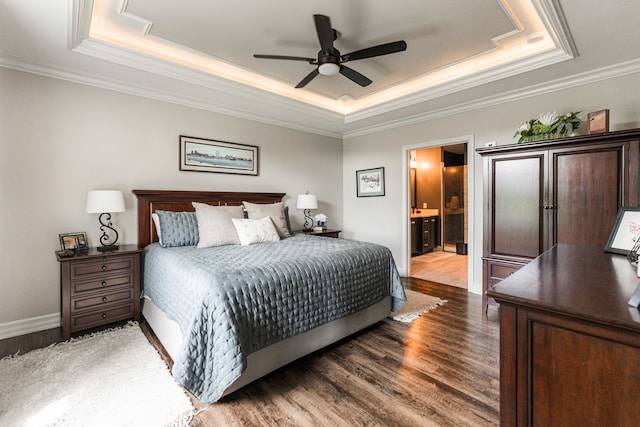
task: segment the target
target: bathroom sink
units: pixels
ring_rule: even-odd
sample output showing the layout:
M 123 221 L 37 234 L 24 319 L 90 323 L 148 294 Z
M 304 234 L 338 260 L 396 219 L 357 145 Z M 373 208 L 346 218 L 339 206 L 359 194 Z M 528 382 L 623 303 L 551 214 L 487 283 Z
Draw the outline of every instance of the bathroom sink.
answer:
M 418 209 L 411 213 L 411 218 L 425 217 L 434 216 L 438 216 L 439 214 L 439 209 Z

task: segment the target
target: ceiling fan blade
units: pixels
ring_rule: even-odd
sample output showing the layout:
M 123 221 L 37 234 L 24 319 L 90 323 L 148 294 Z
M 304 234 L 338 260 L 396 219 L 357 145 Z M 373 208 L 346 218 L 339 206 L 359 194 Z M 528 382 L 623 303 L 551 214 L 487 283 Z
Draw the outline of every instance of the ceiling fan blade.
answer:
M 254 58 L 263 59 L 289 60 L 306 61 L 304 62 L 313 63 L 318 59 L 314 58 L 311 58 L 292 56 L 277 55 L 273 55 L 253 54 Z
M 406 42 L 402 40 L 379 45 L 363 49 L 342 55 L 341 58 L 342 62 L 344 62 L 368 58 L 400 52 L 406 50 L 407 46 Z
M 373 82 L 365 76 L 358 72 L 348 67 L 341 65 L 340 68 L 340 73 L 351 80 L 363 87 L 367 86 Z
M 333 49 L 334 33 L 332 29 L 330 19 L 328 16 L 315 14 L 314 17 L 315 24 L 318 37 L 321 48 L 325 53 L 330 53 Z
M 298 83 L 295 87 L 296 88 L 302 88 L 305 86 L 319 74 L 319 72 L 317 68 L 313 68 L 315 69 L 310 73 Z

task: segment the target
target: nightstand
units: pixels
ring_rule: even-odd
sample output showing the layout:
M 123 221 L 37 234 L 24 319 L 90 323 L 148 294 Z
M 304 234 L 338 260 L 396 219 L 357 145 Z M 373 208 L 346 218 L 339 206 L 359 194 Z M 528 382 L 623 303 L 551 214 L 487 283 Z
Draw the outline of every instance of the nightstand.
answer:
M 321 236 L 335 238 L 339 238 L 339 234 L 341 230 L 332 229 L 328 229 L 320 232 L 309 231 L 305 231 L 301 230 L 300 232 L 301 232 L 308 235 Z
M 79 251 L 74 256 L 65 258 L 56 253 L 57 259 L 60 263 L 60 273 L 63 339 L 68 340 L 73 333 L 118 321 L 130 319 L 140 320 L 140 304 L 141 254 L 143 250 L 136 245 L 121 245 L 118 250 L 107 252 L 100 252 L 95 248 Z

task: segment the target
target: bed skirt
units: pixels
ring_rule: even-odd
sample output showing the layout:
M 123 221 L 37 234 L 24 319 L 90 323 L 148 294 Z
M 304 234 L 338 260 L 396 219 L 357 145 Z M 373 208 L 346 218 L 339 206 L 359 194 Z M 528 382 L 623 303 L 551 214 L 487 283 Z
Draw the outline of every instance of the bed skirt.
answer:
M 391 310 L 391 297 L 387 296 L 379 302 L 363 310 L 319 326 L 302 334 L 291 337 L 263 348 L 247 356 L 247 367 L 240 377 L 225 390 L 223 397 L 291 362 L 340 340 L 387 317 Z M 167 317 L 146 295 L 143 301 L 142 313 L 150 327 L 172 359 L 175 360 L 182 344 L 183 337 L 177 323 Z

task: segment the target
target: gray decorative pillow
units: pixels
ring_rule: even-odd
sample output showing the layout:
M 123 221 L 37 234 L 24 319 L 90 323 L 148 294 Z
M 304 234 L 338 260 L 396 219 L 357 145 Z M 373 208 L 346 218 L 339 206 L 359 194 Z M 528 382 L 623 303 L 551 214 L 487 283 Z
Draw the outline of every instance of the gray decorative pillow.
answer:
M 244 219 L 244 212 L 242 206 L 212 206 L 207 204 L 196 202 L 191 202 L 196 210 L 199 232 L 199 241 L 197 247 L 201 248 L 237 244 L 241 244 L 232 220 L 233 218 L 240 219 Z
M 248 219 L 261 219 L 265 217 L 270 217 L 278 233 L 280 238 L 292 236 L 287 225 L 283 201 L 271 204 L 256 204 L 244 201 L 243 204 L 248 214 Z
M 158 214 L 160 233 L 160 244 L 164 247 L 191 246 L 199 244 L 199 232 L 198 223 L 195 212 L 174 212 L 158 210 L 154 213 Z

